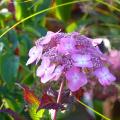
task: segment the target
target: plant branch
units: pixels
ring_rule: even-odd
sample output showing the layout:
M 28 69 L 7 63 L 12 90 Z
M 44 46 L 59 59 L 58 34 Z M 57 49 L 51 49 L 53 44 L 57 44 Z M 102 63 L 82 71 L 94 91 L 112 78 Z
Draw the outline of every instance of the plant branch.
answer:
M 62 80 L 59 91 L 57 99 L 57 103 L 60 103 L 61 99 L 62 92 L 64 85 L 64 80 Z M 57 114 L 57 109 L 56 111 L 55 109 L 54 114 L 53 120 L 56 120 Z

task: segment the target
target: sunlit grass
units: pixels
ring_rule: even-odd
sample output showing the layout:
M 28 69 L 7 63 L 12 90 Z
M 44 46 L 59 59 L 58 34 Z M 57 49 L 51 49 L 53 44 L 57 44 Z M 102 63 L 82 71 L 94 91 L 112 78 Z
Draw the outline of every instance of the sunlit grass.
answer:
M 78 102 L 85 107 L 92 111 L 96 114 L 100 116 L 106 120 L 110 120 L 112 119 L 108 118 L 102 114 L 92 108 L 81 101 L 77 99 L 76 98 L 77 102 Z

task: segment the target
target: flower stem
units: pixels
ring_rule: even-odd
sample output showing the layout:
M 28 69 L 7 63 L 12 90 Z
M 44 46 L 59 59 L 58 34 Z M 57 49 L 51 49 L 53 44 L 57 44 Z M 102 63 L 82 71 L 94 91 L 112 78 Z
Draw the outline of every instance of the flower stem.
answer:
M 62 80 L 59 91 L 57 99 L 57 103 L 60 103 L 61 99 L 62 92 L 64 85 L 64 80 Z M 54 114 L 53 120 L 56 120 L 57 114 L 57 109 L 56 111 L 55 109 Z

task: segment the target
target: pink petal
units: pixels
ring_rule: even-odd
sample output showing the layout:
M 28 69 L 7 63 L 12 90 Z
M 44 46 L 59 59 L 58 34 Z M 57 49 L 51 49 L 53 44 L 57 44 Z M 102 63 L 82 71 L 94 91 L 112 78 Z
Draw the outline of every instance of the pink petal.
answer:
M 57 80 L 58 80 L 61 75 L 64 68 L 64 66 L 58 65 L 60 66 L 56 66 L 58 67 L 56 68 L 54 73 L 52 74 L 54 74 L 54 78 L 52 79 Z
M 75 42 L 73 38 L 62 38 L 60 41 L 60 45 L 58 45 L 58 51 L 63 53 L 66 52 L 70 52 L 74 50 L 75 48 Z
M 93 67 L 92 61 L 91 60 L 91 56 L 89 55 L 82 55 L 78 54 L 74 54 L 73 53 L 72 58 L 74 61 L 74 66 L 83 67 L 89 67 L 89 68 Z
M 30 57 L 27 61 L 26 65 L 28 65 L 34 62 L 36 59 L 35 57 Z
M 38 68 L 36 72 L 36 74 L 39 78 L 40 77 L 44 74 L 46 69 L 48 68 L 50 64 L 50 60 L 48 58 L 44 57 L 41 63 L 41 64 Z
M 38 63 L 41 57 L 43 49 L 43 47 L 41 46 L 37 47 L 35 46 L 31 48 L 29 52 L 29 58 L 26 64 L 27 65 L 31 64 L 31 62 L 32 64 L 35 60 L 37 64 Z M 38 61 L 36 61 L 36 60 L 37 60 Z
M 50 66 L 50 62 L 49 58 L 45 57 L 43 57 L 41 65 L 43 68 L 46 68 Z
M 41 78 L 41 82 L 44 83 L 48 82 L 50 80 L 54 77 L 53 74 L 49 74 L 45 75 L 45 73 Z
M 109 85 L 114 81 L 117 79 L 110 73 L 109 73 L 107 74 L 103 77 L 98 79 L 101 84 L 104 85 Z
M 68 87 L 71 91 L 77 91 L 80 87 L 84 86 L 87 82 L 87 79 L 84 73 L 81 73 L 77 67 L 74 67 L 72 68 L 68 71 L 66 72 L 66 76 Z
M 48 31 L 46 36 L 45 36 L 43 41 L 41 41 L 41 45 L 43 45 L 48 44 L 55 35 L 59 34 L 60 31 L 59 31 L 55 33 L 51 31 Z
M 114 81 L 116 80 L 115 76 L 113 76 L 110 72 L 108 68 L 104 67 L 97 69 L 94 73 L 94 75 L 98 78 L 99 82 L 103 85 L 109 85 Z
M 29 54 L 29 57 L 34 55 L 34 53 L 36 50 L 37 49 L 36 46 L 33 46 L 29 51 L 28 56 Z
M 46 67 L 45 73 L 46 75 L 51 74 L 52 74 L 54 70 L 56 65 L 54 64 L 52 64 L 52 65 L 47 68 Z
M 97 39 L 93 39 L 92 42 L 93 46 L 98 46 L 96 45 L 102 44 L 100 43 L 104 40 L 101 38 L 95 38 Z
M 40 45 L 37 49 L 39 53 L 37 58 L 36 63 L 37 64 L 41 58 L 43 49 L 42 45 L 41 47 Z
M 103 67 L 99 68 L 94 71 L 94 75 L 98 77 L 98 78 L 102 78 L 104 76 L 108 73 L 109 73 L 109 69 L 106 67 Z
M 45 67 L 44 69 L 41 65 L 37 68 L 36 72 L 36 76 L 40 77 L 44 74 L 45 70 Z

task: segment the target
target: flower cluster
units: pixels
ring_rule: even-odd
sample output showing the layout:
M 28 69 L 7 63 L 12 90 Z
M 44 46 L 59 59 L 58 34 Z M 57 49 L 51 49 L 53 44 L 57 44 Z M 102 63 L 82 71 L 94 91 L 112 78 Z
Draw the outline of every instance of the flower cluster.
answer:
M 26 64 L 27 65 L 36 62 L 37 65 L 40 60 L 42 60 L 41 65 L 37 68 L 36 75 L 40 78 L 42 83 L 45 83 L 49 81 L 57 81 L 62 77 L 66 78 L 67 85 L 70 90 L 72 91 L 76 91 L 81 87 L 87 84 L 89 75 L 94 75 L 98 78 L 99 82 L 103 85 L 110 85 L 114 80 L 115 82 L 115 77 L 111 74 L 109 70 L 105 65 L 106 60 L 101 52 L 98 47 L 99 42 L 97 42 L 92 39 L 80 34 L 76 32 L 70 33 L 69 34 L 63 33 L 59 31 L 55 33 L 50 31 L 48 31 L 46 35 L 35 42 L 35 46 L 32 47 L 29 52 L 29 58 Z
M 109 60 L 110 64 L 111 64 L 113 69 L 116 70 L 116 69 L 120 70 L 120 51 L 118 50 L 111 50 L 107 56 L 107 57 Z

